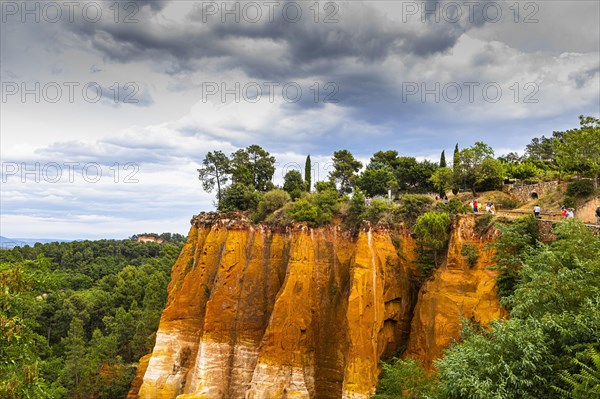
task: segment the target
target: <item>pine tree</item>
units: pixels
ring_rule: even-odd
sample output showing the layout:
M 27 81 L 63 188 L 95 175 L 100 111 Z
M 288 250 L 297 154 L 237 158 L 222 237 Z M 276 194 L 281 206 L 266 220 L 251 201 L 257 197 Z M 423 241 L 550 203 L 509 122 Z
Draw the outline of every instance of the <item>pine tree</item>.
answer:
M 311 190 L 311 169 L 312 167 L 311 162 L 310 155 L 308 155 L 305 162 L 305 177 L 306 191 L 310 192 Z
M 448 167 L 447 166 L 445 155 L 445 150 L 443 150 L 441 154 L 440 162 L 439 166 L 440 168 L 444 167 Z
M 65 363 L 62 375 L 63 385 L 69 388 L 73 391 L 78 390 L 88 368 L 86 357 L 86 339 L 82 320 L 74 317 L 71 322 L 67 338 L 62 339 L 65 348 Z

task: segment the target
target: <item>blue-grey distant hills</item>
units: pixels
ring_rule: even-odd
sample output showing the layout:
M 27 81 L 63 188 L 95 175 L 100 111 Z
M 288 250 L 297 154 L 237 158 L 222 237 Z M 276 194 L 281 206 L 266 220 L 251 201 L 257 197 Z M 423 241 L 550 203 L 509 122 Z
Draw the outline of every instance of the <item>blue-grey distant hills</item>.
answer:
M 17 246 L 23 246 L 28 245 L 32 246 L 36 243 L 64 242 L 68 242 L 73 240 L 66 240 L 46 238 L 11 238 L 0 236 L 0 249 L 9 249 L 13 248 Z

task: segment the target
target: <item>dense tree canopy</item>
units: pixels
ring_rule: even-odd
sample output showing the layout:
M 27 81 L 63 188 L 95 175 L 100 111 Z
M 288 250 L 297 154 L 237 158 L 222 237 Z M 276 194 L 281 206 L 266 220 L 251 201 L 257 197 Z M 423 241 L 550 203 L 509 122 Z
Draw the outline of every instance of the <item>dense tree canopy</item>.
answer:
M 357 180 L 358 187 L 366 193 L 370 197 L 387 195 L 388 189 L 392 189 L 397 192 L 397 183 L 392 169 L 386 164 L 379 162 L 371 162 L 363 173 L 361 173 Z
M 180 250 L 181 245 L 136 242 L 132 240 L 100 240 L 63 243 L 39 244 L 0 251 L 0 397 L 8 399 L 35 398 L 90 398 L 107 399 L 124 398 L 131 383 L 138 359 L 152 350 L 161 312 L 166 300 L 170 270 Z
M 245 149 L 241 149 L 232 154 L 231 159 L 231 166 L 232 179 L 234 183 L 243 184 L 254 188 L 259 191 L 267 191 L 273 188 L 272 180 L 275 169 L 275 158 L 261 147 L 257 145 L 251 145 Z

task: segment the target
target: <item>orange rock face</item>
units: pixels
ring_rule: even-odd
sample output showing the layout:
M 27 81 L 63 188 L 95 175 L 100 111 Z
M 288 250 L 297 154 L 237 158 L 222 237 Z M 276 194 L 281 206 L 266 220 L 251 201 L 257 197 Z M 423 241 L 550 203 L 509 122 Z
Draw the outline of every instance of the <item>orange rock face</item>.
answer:
M 442 356 L 444 349 L 448 348 L 452 341 L 460 337 L 461 320 L 475 321 L 484 325 L 492 320 L 506 317 L 507 313 L 499 303 L 496 291 L 496 273 L 487 268 L 493 265 L 492 259 L 493 251 L 486 246 L 498 232 L 492 227 L 482 238 L 475 230 L 475 216 L 457 218 L 454 223 L 448 249 L 447 261 L 434 272 L 433 279 L 427 280 L 420 290 L 412 321 L 410 337 L 406 355 L 420 360 L 427 371 L 433 371 L 433 360 Z M 470 265 L 462 252 L 464 245 L 470 245 L 477 249 L 478 258 L 474 265 Z
M 140 360 L 137 368 L 135 377 L 131 385 L 130 391 L 129 391 L 126 399 L 137 399 L 140 388 L 143 382 L 143 378 L 146 372 L 150 358 L 153 355 L 149 354 L 144 356 Z
M 202 214 L 195 218 L 186 243 L 173 269 L 168 301 L 162 315 L 155 346 L 138 393 L 134 383 L 129 398 L 156 399 L 190 399 L 369 398 L 374 392 L 379 372 L 379 360 L 408 345 L 409 353 L 429 365 L 458 333 L 460 316 L 474 316 L 482 322 L 504 315 L 495 295 L 494 274 L 484 269 L 489 262 L 489 253 L 483 254 L 474 270 L 466 268 L 459 250 L 452 247 L 465 240 L 466 219 L 458 222 L 450 245 L 448 265 L 440 269 L 419 293 L 411 282 L 415 273 L 415 242 L 407 231 L 394 232 L 364 226 L 355 237 L 335 225 L 312 229 L 301 225 L 273 231 L 264 226 L 252 226 L 240 216 L 230 220 L 226 215 Z

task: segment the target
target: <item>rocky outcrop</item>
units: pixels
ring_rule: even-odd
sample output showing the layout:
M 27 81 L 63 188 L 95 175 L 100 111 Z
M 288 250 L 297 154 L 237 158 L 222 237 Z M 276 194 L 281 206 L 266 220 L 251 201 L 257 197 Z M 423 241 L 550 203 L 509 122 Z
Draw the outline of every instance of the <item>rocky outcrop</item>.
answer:
M 446 262 L 434 272 L 433 278 L 425 282 L 420 291 L 411 326 L 410 338 L 406 355 L 410 357 L 420 359 L 426 370 L 433 371 L 433 361 L 442 356 L 444 350 L 449 347 L 452 341 L 459 338 L 462 322 L 474 322 L 483 325 L 494 319 L 506 317 L 507 313 L 499 304 L 496 292 L 496 273 L 487 268 L 493 265 L 492 259 L 493 251 L 488 245 L 498 233 L 492 226 L 481 236 L 475 227 L 476 216 L 455 218 L 449 245 Z M 469 246 L 476 251 L 477 260 L 471 265 L 463 254 L 463 246 Z
M 591 199 L 585 202 L 582 206 L 578 207 L 575 211 L 575 216 L 577 219 L 589 224 L 597 225 L 598 221 L 596 217 L 596 209 L 600 204 L 600 196 Z
M 493 272 L 484 269 L 489 263 L 489 251 L 483 251 L 485 242 L 494 234 L 481 238 L 473 237 L 473 217 L 460 218 L 455 224 L 447 261 L 419 291 L 414 279 L 418 273 L 414 263 L 416 244 L 409 231 L 373 228 L 366 223 L 355 236 L 335 225 L 311 229 L 301 224 L 274 230 L 262 225 L 253 226 L 241 215 L 221 215 L 210 213 L 195 217 L 186 243 L 172 271 L 168 302 L 163 312 L 154 348 L 138 392 L 132 387 L 130 398 L 156 399 L 305 398 L 369 398 L 374 392 L 379 372 L 379 359 L 392 355 L 408 345 L 410 355 L 422 360 L 427 367 L 458 334 L 460 318 L 472 316 L 482 322 L 505 315 L 495 296 Z M 470 270 L 462 258 L 459 247 L 464 242 L 477 243 L 482 250 L 478 264 Z
M 149 361 L 152 356 L 151 354 L 147 354 L 140 359 L 136 370 L 136 374 L 134 379 L 132 383 L 126 399 L 137 399 L 139 391 L 143 382 L 143 379 L 147 369 Z

